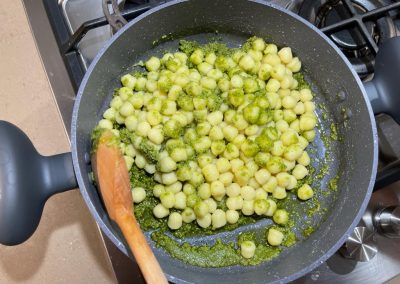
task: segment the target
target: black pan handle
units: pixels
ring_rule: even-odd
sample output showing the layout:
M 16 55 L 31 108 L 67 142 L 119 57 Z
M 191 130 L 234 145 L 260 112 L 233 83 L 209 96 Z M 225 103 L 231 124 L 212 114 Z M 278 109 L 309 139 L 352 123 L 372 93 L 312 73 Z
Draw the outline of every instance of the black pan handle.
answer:
M 21 130 L 12 124 L 4 121 L 0 121 L 0 243 L 6 245 L 16 245 L 21 243 L 28 239 L 35 231 L 39 223 L 45 202 L 51 196 L 57 193 L 76 188 L 77 184 L 74 172 L 71 153 L 65 153 L 57 155 L 45 157 L 38 153 L 29 139 Z
M 370 81 L 365 83 L 364 86 L 366 90 L 374 112 L 376 114 L 385 113 L 391 116 L 396 122 L 400 124 L 400 47 L 400 37 L 395 37 L 388 40 L 381 45 L 378 53 L 375 59 L 375 67 L 374 78 Z

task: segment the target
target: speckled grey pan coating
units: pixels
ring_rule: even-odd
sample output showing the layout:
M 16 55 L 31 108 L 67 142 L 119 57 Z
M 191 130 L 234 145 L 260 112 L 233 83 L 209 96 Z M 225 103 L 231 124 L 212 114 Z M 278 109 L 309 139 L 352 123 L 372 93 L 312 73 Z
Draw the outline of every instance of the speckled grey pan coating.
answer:
M 113 89 L 119 86 L 119 77 L 139 59 L 178 47 L 176 39 L 184 36 L 205 42 L 216 36 L 214 32 L 218 31 L 220 38 L 230 46 L 237 46 L 251 35 L 257 35 L 282 46 L 290 46 L 296 55 L 301 58 L 307 78 L 314 83 L 313 88 L 317 94 L 319 125 L 318 136 L 312 147 L 314 166 L 319 170 L 323 165 L 324 151 L 328 151 L 328 173 L 322 180 L 316 181 L 317 191 L 326 189 L 328 180 L 339 173 L 338 194 L 319 195 L 322 206 L 328 208 L 327 213 L 311 218 L 310 223 L 321 223 L 319 229 L 309 237 L 283 252 L 277 259 L 254 267 L 242 267 L 238 266 L 218 269 L 208 269 L 191 266 L 172 258 L 160 249 L 154 251 L 170 281 L 178 283 L 253 283 L 288 282 L 305 274 L 323 262 L 337 250 L 360 219 L 370 197 L 375 178 L 377 162 L 377 139 L 374 118 L 360 80 L 342 54 L 323 34 L 296 15 L 273 6 L 257 1 L 192 0 L 172 2 L 151 10 L 132 21 L 115 35 L 106 45 L 92 63 L 81 85 L 74 108 L 71 134 L 74 166 L 80 190 L 92 214 L 103 231 L 123 253 L 130 255 L 120 233 L 110 222 L 95 187 L 90 183 L 89 172 L 90 134 L 110 100 Z M 342 142 L 332 142 L 330 150 L 326 149 L 319 135 L 329 135 L 331 120 L 336 124 Z M 225 240 L 234 238 L 239 230 L 262 229 L 269 221 L 264 221 L 254 225 L 221 235 Z M 153 46 L 154 42 L 170 34 L 174 40 Z M 306 219 L 310 219 L 304 213 L 304 218 L 295 223 L 297 228 L 304 228 Z M 194 243 L 213 242 L 210 238 L 190 240 Z M 323 109 L 319 106 L 325 107 L 328 115 L 328 120 L 322 118 Z M 296 231 L 301 237 L 301 230 Z

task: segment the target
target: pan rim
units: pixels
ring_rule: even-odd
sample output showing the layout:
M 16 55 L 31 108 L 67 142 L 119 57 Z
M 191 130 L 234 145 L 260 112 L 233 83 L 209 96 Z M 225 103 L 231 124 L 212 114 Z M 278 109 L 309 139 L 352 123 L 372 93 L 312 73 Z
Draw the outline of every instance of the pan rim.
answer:
M 373 111 L 366 92 L 360 79 L 348 60 L 335 44 L 324 34 L 310 23 L 296 14 L 284 8 L 272 3 L 267 3 L 261 0 L 249 0 L 247 1 L 270 7 L 290 16 L 295 20 L 299 21 L 315 32 L 333 49 L 346 65 L 348 69 L 352 74 L 362 94 L 364 102 L 367 108 L 372 132 L 373 154 L 373 160 L 371 164 L 371 176 L 367 190 L 363 201 L 357 213 L 355 218 L 345 233 L 328 251 L 310 265 L 286 277 L 271 283 L 286 283 L 294 280 L 313 270 L 335 253 L 350 235 L 362 217 L 370 199 L 375 181 L 378 161 L 378 145 L 377 130 Z M 97 211 L 88 194 L 81 174 L 84 169 L 80 168 L 77 147 L 77 137 L 76 132 L 77 128 L 79 107 L 83 95 L 88 81 L 99 60 L 103 57 L 104 54 L 123 33 L 138 22 L 150 15 L 163 9 L 178 4 L 188 2 L 194 0 L 174 0 L 151 9 L 132 20 L 109 39 L 100 50 L 90 65 L 80 85 L 74 105 L 72 117 L 71 130 L 71 146 L 72 150 L 73 164 L 80 191 L 92 215 L 95 219 L 101 229 L 107 236 L 126 256 L 130 254 L 125 246 L 106 225 Z M 176 278 L 172 275 L 165 273 L 169 281 L 176 283 L 188 283 Z

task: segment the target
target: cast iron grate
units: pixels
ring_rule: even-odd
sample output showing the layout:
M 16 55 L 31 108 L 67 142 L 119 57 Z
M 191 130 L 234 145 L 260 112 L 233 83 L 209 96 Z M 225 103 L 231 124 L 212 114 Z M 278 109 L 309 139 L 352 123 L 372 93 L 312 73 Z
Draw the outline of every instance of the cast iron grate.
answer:
M 392 7 L 384 8 L 393 3 L 391 0 L 352 0 L 348 1 L 336 0 L 300 0 L 301 4 L 298 10 L 298 14 L 322 30 L 328 29 L 330 33 L 326 33 L 334 43 L 338 46 L 348 59 L 357 73 L 363 80 L 367 80 L 371 78 L 374 71 L 376 48 L 382 43 L 400 33 L 400 26 L 397 22 L 397 17 L 400 13 L 396 11 L 381 12 L 381 15 L 369 15 L 369 13 L 379 12 L 378 8 L 397 9 Z M 344 25 L 338 30 L 329 30 L 336 27 L 338 28 L 337 24 Z M 361 15 L 359 19 L 354 19 L 355 16 Z
M 347 8 L 351 15 L 351 17 L 338 22 L 328 26 L 322 28 L 321 31 L 328 35 L 331 35 L 337 32 L 347 29 L 356 27 L 367 44 L 374 56 L 376 55 L 379 49 L 377 44 L 375 40 L 368 29 L 367 23 L 371 21 L 376 21 L 381 18 L 386 16 L 387 13 L 393 10 L 400 8 L 400 2 L 396 2 L 361 14 L 357 12 L 357 11 L 353 5 L 351 0 L 342 0 L 338 1 L 334 0 L 336 2 L 341 2 L 343 6 Z

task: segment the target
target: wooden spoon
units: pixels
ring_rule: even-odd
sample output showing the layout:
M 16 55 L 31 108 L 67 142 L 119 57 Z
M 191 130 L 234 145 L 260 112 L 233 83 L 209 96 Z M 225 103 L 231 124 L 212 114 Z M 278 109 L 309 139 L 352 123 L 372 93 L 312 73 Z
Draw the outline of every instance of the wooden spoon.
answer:
M 133 209 L 133 202 L 131 192 L 131 188 L 128 171 L 123 157 L 116 143 L 113 143 L 114 137 L 112 132 L 108 130 L 102 133 L 98 141 L 97 148 L 92 158 L 92 162 L 95 176 L 104 202 L 110 218 L 116 222 L 120 228 L 136 260 L 147 283 L 156 284 L 168 283 L 163 272 L 135 218 Z

